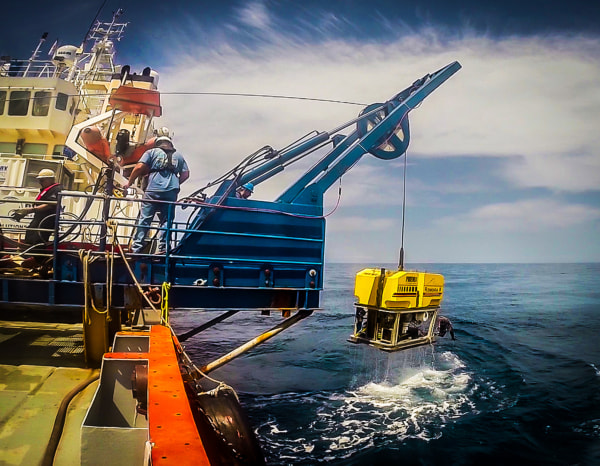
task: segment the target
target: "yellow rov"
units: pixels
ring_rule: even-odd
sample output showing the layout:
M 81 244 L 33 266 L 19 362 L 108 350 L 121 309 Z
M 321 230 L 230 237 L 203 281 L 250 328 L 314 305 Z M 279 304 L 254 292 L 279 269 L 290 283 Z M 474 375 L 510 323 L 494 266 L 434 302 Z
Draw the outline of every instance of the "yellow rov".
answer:
M 355 279 L 356 311 L 354 332 L 347 340 L 354 343 L 365 343 L 387 351 L 395 351 L 434 342 L 434 332 L 441 302 L 443 297 L 444 277 L 439 274 L 403 270 L 391 271 L 384 268 L 368 268 L 358 272 Z

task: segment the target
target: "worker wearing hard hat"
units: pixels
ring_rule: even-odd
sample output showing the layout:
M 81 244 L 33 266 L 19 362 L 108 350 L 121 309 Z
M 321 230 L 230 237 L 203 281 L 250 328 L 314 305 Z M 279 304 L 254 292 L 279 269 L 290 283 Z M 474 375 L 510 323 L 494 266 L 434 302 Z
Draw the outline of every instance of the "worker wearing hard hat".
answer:
M 242 199 L 248 199 L 252 194 L 254 190 L 254 185 L 251 183 L 247 183 L 237 188 L 236 193 L 236 197 Z
M 26 229 L 24 243 L 31 246 L 36 245 L 40 245 L 48 242 L 51 234 L 54 231 L 56 223 L 56 204 L 59 192 L 62 190 L 62 186 L 55 181 L 55 172 L 49 169 L 41 169 L 36 178 L 40 184 L 40 192 L 35 199 L 36 203 L 32 207 L 19 209 L 15 210 L 11 215 L 14 220 L 19 221 L 29 214 L 33 214 L 33 217 Z M 36 248 L 29 248 L 28 252 L 36 252 Z M 32 262 L 36 261 L 36 256 L 32 256 Z M 37 262 L 41 262 L 41 257 L 38 257 Z
M 127 189 L 138 179 L 148 175 L 148 183 L 143 196 L 143 200 L 176 202 L 180 189 L 180 185 L 188 179 L 190 174 L 188 166 L 182 154 L 175 150 L 171 139 L 167 136 L 156 137 L 155 147 L 146 151 L 133 169 L 128 181 L 123 187 Z M 158 214 L 159 222 L 161 229 L 158 234 L 159 240 L 157 253 L 164 253 L 166 248 L 166 223 L 172 219 L 168 218 L 169 212 L 173 215 L 174 209 L 167 204 L 154 202 L 141 202 L 139 221 L 133 239 L 132 252 L 139 253 L 144 250 L 149 229 L 155 215 Z

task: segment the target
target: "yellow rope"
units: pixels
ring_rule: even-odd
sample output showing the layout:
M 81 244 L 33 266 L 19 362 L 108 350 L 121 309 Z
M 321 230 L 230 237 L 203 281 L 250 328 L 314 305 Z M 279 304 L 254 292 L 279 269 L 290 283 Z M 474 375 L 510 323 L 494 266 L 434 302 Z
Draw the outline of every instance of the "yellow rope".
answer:
M 95 312 L 99 314 L 107 314 L 107 320 L 111 320 L 108 316 L 108 307 L 103 311 L 96 308 L 93 296 L 89 292 L 90 287 L 89 278 L 89 264 L 96 260 L 98 258 L 91 255 L 92 251 L 82 249 L 78 251 L 80 259 L 82 263 L 83 269 L 84 297 L 84 321 L 87 325 L 91 325 L 91 321 L 89 311 L 90 305 Z
M 84 315 L 83 319 L 85 324 L 90 325 L 91 321 L 89 317 L 89 301 L 88 278 L 88 273 L 89 251 L 82 249 L 78 251 L 80 259 L 82 263 L 83 271 L 84 297 Z
M 152 309 L 155 311 L 157 310 L 146 294 L 144 292 L 130 266 L 126 256 L 117 238 L 116 232 L 118 226 L 116 220 L 109 220 L 107 223 L 108 228 L 114 232 L 112 237 L 116 239 L 114 243 L 119 250 L 121 256 L 139 292 L 146 300 Z M 164 281 L 162 288 L 161 319 L 161 323 L 170 330 L 172 336 L 176 339 L 177 337 L 175 332 L 168 321 L 168 292 L 171 287 L 170 283 Z M 225 387 L 231 388 L 226 384 L 211 377 L 201 371 L 198 367 L 191 359 L 183 347 L 178 342 L 178 346 L 181 350 L 180 353 L 185 360 L 185 361 L 195 372 L 219 385 L 215 390 Z M 237 399 L 237 394 L 234 390 L 233 392 Z
M 167 324 L 169 323 L 169 314 L 168 297 L 171 286 L 170 282 L 163 282 L 162 287 L 161 293 L 162 297 L 161 304 L 161 320 Z

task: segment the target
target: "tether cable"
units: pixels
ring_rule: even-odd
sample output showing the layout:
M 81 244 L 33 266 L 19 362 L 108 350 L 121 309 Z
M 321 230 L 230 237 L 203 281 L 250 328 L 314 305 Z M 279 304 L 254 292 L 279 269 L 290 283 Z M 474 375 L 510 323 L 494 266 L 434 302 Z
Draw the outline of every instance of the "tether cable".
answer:
M 401 236 L 401 245 L 399 257 L 399 262 L 398 269 L 403 272 L 404 268 L 404 241 L 405 219 L 406 197 L 406 185 L 407 163 L 407 153 L 405 150 L 404 157 L 404 162 L 403 185 L 403 192 L 402 213 Z

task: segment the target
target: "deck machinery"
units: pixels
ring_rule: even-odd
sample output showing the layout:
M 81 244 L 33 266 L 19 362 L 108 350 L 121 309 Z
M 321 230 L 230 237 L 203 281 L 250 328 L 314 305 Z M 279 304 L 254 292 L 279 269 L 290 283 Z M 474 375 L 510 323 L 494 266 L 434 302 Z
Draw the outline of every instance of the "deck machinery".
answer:
M 63 191 L 57 205 L 58 222 L 53 242 L 47 246 L 50 267 L 37 277 L 0 275 L 0 311 L 51 311 L 55 319 L 59 312 L 81 316 L 82 306 L 92 298 L 95 309 L 108 309 L 111 315 L 103 325 L 104 341 L 109 342 L 120 327 L 121 317 L 140 305 L 136 281 L 146 290 L 153 293 L 168 285 L 168 305 L 171 309 L 198 308 L 209 310 L 278 310 L 294 322 L 307 316 L 320 305 L 320 292 L 323 287 L 325 224 L 323 213 L 323 197 L 325 192 L 367 153 L 384 160 L 396 159 L 405 153 L 410 139 L 408 113 L 462 67 L 456 61 L 439 70 L 424 76 L 386 102 L 369 105 L 354 119 L 328 132 L 313 132 L 280 151 L 267 146 L 250 155 L 237 166 L 214 182 L 189 197 L 171 205 L 173 219 L 164 227 L 171 238 L 165 255 L 146 254 L 109 255 L 119 250 L 117 243 L 125 245 L 136 223 L 135 218 L 119 216 L 124 203 L 140 203 L 139 199 L 116 197 L 109 188 L 94 195 L 73 191 Z M 257 185 L 280 173 L 284 168 L 307 155 L 318 151 L 325 155 L 273 201 L 236 199 L 235 188 L 249 182 Z M 74 220 L 63 207 L 74 198 L 104 206 L 91 210 L 103 212 L 103 219 L 86 215 L 86 209 Z M 92 260 L 83 263 L 82 248 Z M 114 238 L 107 226 L 116 223 Z M 115 141 L 108 139 L 109 147 L 115 147 Z M 215 189 L 211 195 L 204 192 L 210 188 Z

